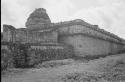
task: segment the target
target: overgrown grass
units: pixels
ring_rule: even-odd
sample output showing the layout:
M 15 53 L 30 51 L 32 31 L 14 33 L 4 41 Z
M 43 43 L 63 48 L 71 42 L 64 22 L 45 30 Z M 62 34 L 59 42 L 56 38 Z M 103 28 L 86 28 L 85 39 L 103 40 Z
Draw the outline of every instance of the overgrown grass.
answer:
M 93 71 L 95 70 L 95 72 L 88 72 L 89 71 L 83 72 L 78 72 L 72 73 L 65 75 L 62 77 L 61 78 L 63 82 L 124 82 L 125 80 L 125 56 L 121 55 L 123 56 L 115 56 L 103 58 L 92 61 L 92 62 L 90 61 L 92 64 L 89 65 L 93 65 L 92 68 L 94 65 Z

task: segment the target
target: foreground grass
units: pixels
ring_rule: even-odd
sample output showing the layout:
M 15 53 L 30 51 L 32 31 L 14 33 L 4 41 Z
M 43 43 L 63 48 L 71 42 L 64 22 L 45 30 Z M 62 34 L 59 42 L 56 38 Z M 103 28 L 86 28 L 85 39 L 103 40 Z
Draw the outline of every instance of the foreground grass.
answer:
M 63 80 L 63 82 L 125 82 L 125 54 L 118 56 L 113 56 L 99 59 L 90 61 L 89 64 L 90 66 L 91 64 L 91 69 L 95 70 L 92 72 L 84 71 L 86 72 L 77 73 L 79 72 L 71 73 L 67 74 L 62 77 L 61 76 L 61 80 Z
M 125 82 L 125 54 L 117 54 L 119 55 L 104 57 L 106 58 L 102 58 L 91 60 L 87 62 L 85 62 L 77 60 L 78 61 L 71 59 L 61 60 L 57 60 L 45 62 L 42 64 L 37 65 L 36 67 L 31 70 L 31 68 L 26 70 L 27 69 L 15 69 L 15 73 L 14 70 L 11 70 L 11 72 L 14 72 L 14 77 L 11 73 L 10 76 L 12 77 L 1 77 L 3 78 L 2 82 L 10 82 L 10 78 L 11 80 L 11 82 Z M 21 75 L 18 74 L 22 73 L 21 74 Z

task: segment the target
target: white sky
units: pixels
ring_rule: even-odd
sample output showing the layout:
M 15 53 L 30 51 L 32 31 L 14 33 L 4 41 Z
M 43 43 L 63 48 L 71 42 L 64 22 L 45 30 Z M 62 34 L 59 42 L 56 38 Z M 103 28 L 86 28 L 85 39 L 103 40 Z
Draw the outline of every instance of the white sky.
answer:
M 67 21 L 77 19 L 82 19 L 87 22 L 92 24 L 96 24 L 100 26 L 99 27 L 104 29 L 117 35 L 123 38 L 125 38 L 125 0 L 2 0 L 1 3 L 2 6 L 1 11 L 1 23 L 4 24 L 9 24 L 14 26 L 17 28 L 25 28 L 25 23 L 30 13 L 36 8 L 45 8 L 52 22 L 56 22 Z

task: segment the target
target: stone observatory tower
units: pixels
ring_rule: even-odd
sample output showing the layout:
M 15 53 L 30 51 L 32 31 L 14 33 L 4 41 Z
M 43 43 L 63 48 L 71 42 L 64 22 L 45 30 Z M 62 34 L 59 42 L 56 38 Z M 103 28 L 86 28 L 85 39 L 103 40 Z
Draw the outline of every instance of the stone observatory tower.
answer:
M 26 25 L 27 29 L 33 30 L 34 29 L 40 29 L 38 28 L 42 29 L 40 28 L 45 28 L 46 24 L 50 24 L 51 22 L 51 21 L 47 13 L 46 14 L 46 10 L 43 8 L 37 8 L 39 9 L 35 9 L 33 12 L 33 14 L 32 12 L 27 20 Z

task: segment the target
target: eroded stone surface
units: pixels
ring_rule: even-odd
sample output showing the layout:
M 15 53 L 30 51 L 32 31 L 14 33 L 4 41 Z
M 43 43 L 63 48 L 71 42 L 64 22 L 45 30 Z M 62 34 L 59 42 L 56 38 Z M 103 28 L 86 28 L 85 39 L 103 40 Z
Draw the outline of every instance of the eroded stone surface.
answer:
M 37 9 L 34 11 L 33 10 L 33 14 L 32 12 L 27 20 L 26 25 L 26 27 L 29 29 L 42 28 L 46 27 L 45 26 L 44 24 L 48 24 L 51 23 L 50 19 L 47 13 L 46 14 L 46 10 L 43 8 L 39 8 Z

